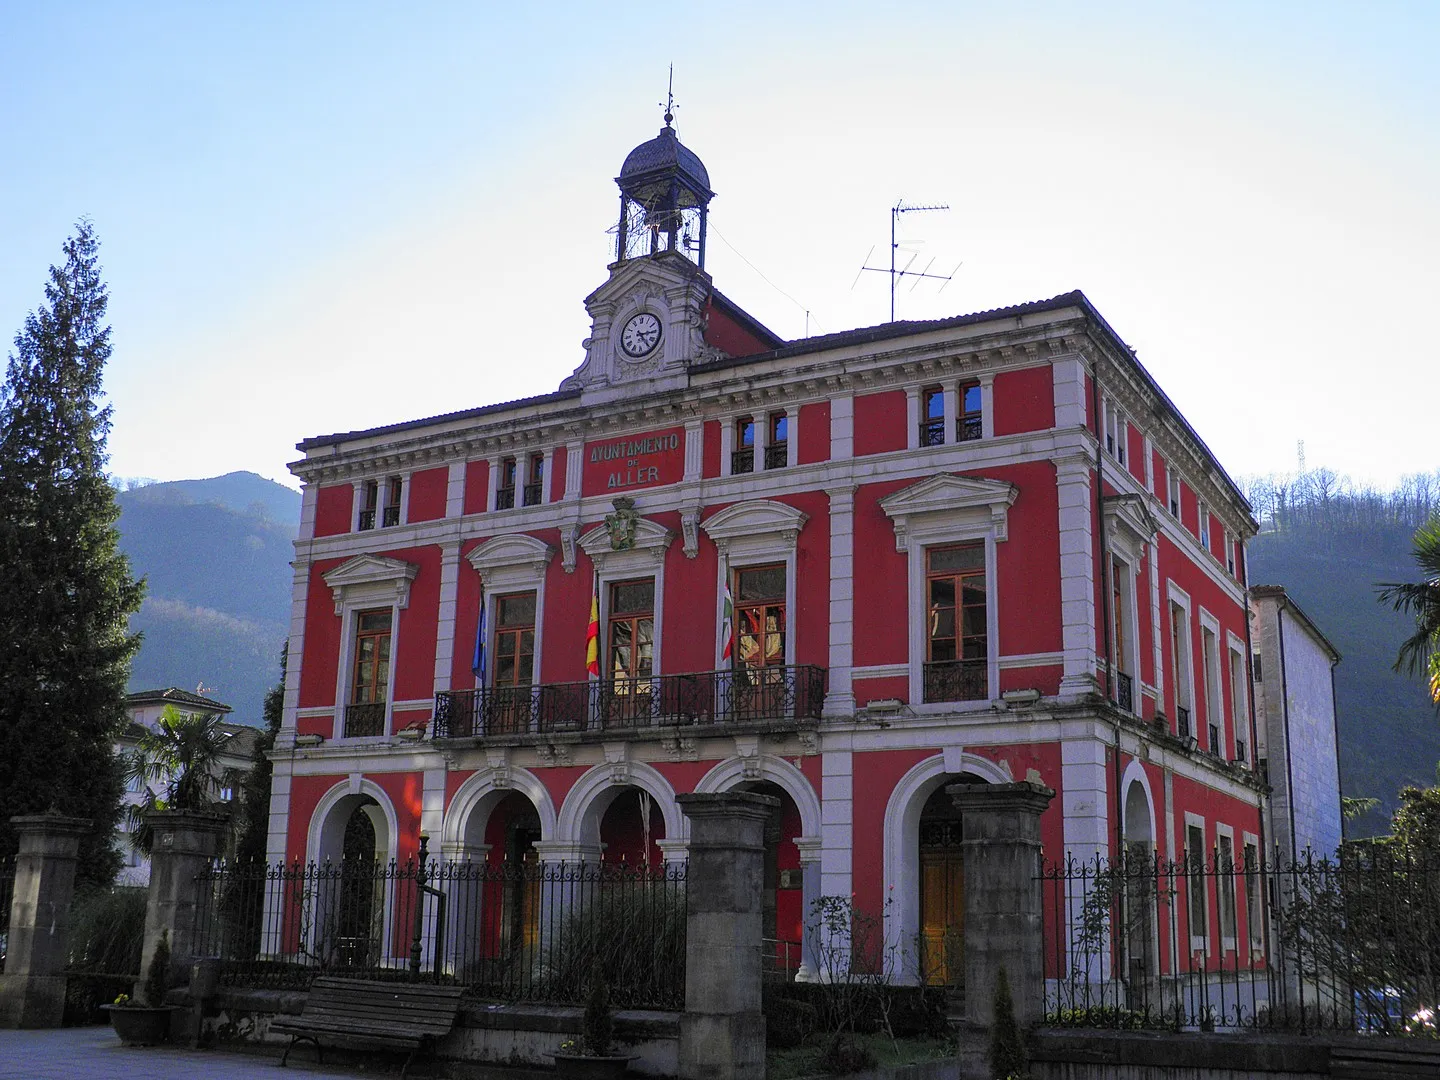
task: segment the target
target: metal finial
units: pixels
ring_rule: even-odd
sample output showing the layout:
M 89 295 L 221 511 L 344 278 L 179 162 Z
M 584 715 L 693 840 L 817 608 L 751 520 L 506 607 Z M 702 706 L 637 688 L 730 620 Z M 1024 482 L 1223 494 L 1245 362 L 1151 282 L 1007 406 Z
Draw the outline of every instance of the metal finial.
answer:
M 669 66 L 669 81 L 667 89 L 667 100 L 665 107 L 664 119 L 666 127 L 670 127 L 674 119 L 673 112 L 674 105 L 673 92 L 673 62 Z

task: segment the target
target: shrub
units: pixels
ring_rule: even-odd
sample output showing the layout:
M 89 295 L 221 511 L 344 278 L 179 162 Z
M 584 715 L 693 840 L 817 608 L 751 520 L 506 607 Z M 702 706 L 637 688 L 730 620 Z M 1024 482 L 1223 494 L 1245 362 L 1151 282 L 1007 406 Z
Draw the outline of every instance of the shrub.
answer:
M 608 990 L 603 978 L 592 977 L 582 1022 L 585 1053 L 592 1056 L 608 1056 L 611 1051 L 613 1028 L 613 1019 L 610 1008 Z
M 845 1032 L 838 1032 L 833 1035 L 820 1055 L 817 1064 L 826 1072 L 832 1075 L 842 1075 L 858 1072 L 875 1067 L 877 1063 L 877 1059 L 869 1047 L 857 1040 L 853 1034 Z
M 595 896 L 584 908 L 567 919 L 545 956 L 545 975 L 558 1000 L 598 979 L 605 983 L 611 996 L 623 1006 L 633 1004 L 652 1006 L 683 1003 L 684 988 L 686 916 L 684 894 L 657 886 L 653 888 L 621 888 Z
M 994 1017 L 988 1054 L 993 1076 L 1003 1078 L 1022 1077 L 1026 1066 L 1024 1040 L 1015 1016 L 1013 1002 L 1006 969 L 1002 966 L 998 969 L 993 1001 Z
M 776 1049 L 790 1049 L 802 1044 L 818 1027 L 818 1012 L 814 1005 L 767 986 L 762 999 L 762 1010 L 765 1016 L 767 1046 Z
M 128 976 L 132 981 L 137 978 L 141 969 L 146 903 L 146 889 L 121 887 L 105 890 L 96 890 L 78 898 L 72 910 L 69 966 L 72 971 Z
M 946 990 L 941 987 L 891 986 L 886 990 L 890 998 L 890 1023 L 895 1038 L 926 1037 L 944 1037 L 949 1031 Z M 840 1018 L 831 1012 L 833 999 L 823 983 L 773 982 L 766 985 L 764 1010 L 769 1017 L 773 1002 L 784 999 L 802 1004 L 815 1019 L 815 1029 L 835 1030 L 840 1024 Z M 885 1031 L 885 1021 L 877 994 L 867 994 L 859 1000 L 854 1016 L 856 1030 L 863 1033 Z
M 163 932 L 156 945 L 143 986 L 143 995 L 146 1005 L 153 1008 L 163 1005 L 165 995 L 169 985 L 170 948 L 167 930 Z

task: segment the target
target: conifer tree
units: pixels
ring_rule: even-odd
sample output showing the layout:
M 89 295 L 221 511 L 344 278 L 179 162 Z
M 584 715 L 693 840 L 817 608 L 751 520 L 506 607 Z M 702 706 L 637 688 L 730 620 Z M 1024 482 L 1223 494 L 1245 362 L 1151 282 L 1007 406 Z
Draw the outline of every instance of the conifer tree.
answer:
M 118 507 L 104 470 L 111 409 L 100 405 L 103 368 L 111 352 L 110 329 L 104 322 L 108 299 L 97 258 L 98 243 L 90 222 L 82 221 L 63 247 L 64 262 L 51 268 L 43 306 L 28 315 L 14 342 L 0 396 L 0 855 L 12 854 L 18 846 L 10 815 L 53 810 L 91 820 L 93 830 L 82 840 L 77 885 L 109 884 L 119 864 L 114 839 L 122 787 L 112 742 L 125 720 L 124 703 L 130 663 L 140 639 L 128 632 L 128 618 L 140 605 L 144 584 L 135 581 L 117 543 Z

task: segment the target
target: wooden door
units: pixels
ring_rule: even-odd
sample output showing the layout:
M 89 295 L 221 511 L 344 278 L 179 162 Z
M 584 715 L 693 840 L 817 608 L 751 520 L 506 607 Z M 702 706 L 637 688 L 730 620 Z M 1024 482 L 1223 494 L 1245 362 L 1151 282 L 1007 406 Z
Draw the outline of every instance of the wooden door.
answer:
M 920 853 L 921 887 L 921 933 L 924 950 L 924 967 L 927 982 L 933 985 L 960 985 L 963 980 L 964 909 L 964 869 L 958 821 L 922 822 Z

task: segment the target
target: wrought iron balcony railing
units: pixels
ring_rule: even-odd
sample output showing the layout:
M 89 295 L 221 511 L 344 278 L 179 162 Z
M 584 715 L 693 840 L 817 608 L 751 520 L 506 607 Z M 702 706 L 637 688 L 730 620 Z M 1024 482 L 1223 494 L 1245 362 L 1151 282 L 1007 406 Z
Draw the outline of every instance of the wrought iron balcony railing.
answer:
M 786 467 L 788 463 L 788 449 L 785 443 L 766 445 L 764 453 L 764 466 L 767 471 Z
M 1128 712 L 1134 712 L 1133 691 L 1133 680 L 1131 675 L 1119 671 L 1116 680 L 1116 703 L 1122 709 Z
M 819 721 L 824 698 L 826 670 L 818 666 L 795 665 L 589 681 L 585 682 L 438 692 L 432 733 L 437 738 L 543 735 L 561 732 L 614 732 L 727 723 Z
M 380 702 L 355 704 L 347 705 L 344 712 L 344 737 L 351 738 L 384 735 L 386 702 Z
M 988 700 L 988 662 L 984 660 L 926 662 L 923 667 L 923 701 L 927 703 L 978 700 Z
M 944 419 L 929 419 L 921 422 L 919 426 L 919 446 L 924 447 L 944 445 Z
M 1177 705 L 1177 733 L 1180 738 L 1189 738 L 1191 734 L 1190 719 L 1190 713 L 1187 707 Z
M 390 527 L 397 526 L 400 522 L 400 507 L 396 505 L 384 507 L 382 518 L 382 527 Z
M 523 489 L 523 505 L 528 506 L 539 505 L 542 501 L 542 482 L 527 483 Z
M 360 510 L 357 528 L 358 531 L 367 531 L 375 528 L 376 516 L 376 511 L 373 509 Z
M 754 447 L 747 447 L 742 449 L 733 451 L 731 457 L 731 474 L 736 475 L 754 472 Z
M 513 509 L 515 505 L 515 487 L 498 487 L 496 494 L 496 509 L 500 510 Z
M 957 441 L 968 441 L 977 440 L 982 437 L 983 429 L 981 417 L 972 415 L 957 418 Z
M 1209 751 L 1214 755 L 1218 757 L 1223 756 L 1222 750 L 1220 728 L 1215 724 L 1209 724 Z

